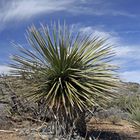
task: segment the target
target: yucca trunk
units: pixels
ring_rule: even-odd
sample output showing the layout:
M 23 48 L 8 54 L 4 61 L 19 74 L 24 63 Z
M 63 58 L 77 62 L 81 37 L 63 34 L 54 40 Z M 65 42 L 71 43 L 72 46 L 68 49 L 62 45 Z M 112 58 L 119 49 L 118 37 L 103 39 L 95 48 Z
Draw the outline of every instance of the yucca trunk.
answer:
M 87 131 L 87 127 L 85 118 L 86 112 L 84 111 L 81 112 L 80 110 L 79 115 L 76 120 L 75 123 L 76 131 L 80 136 L 85 137 L 86 137 L 88 132 Z

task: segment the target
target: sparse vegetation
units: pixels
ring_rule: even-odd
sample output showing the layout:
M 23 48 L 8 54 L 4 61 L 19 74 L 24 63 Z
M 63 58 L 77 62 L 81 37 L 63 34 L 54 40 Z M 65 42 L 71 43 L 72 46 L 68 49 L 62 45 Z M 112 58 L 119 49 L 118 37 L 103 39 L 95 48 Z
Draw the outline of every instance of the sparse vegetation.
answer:
M 1 80 L 1 87 L 3 91 L 3 93 L 7 94 L 7 96 L 5 96 L 5 102 L 7 99 L 7 97 L 10 97 L 9 90 L 9 92 L 6 92 L 5 88 L 3 85 L 4 82 L 8 82 L 12 87 L 12 89 L 21 100 L 23 105 L 24 105 L 24 110 L 18 106 L 18 109 L 20 116 L 17 114 L 13 114 L 6 113 L 9 110 L 9 112 L 12 108 L 13 107 L 9 105 L 11 104 L 6 104 L 6 111 L 5 109 L 3 116 L 2 114 L 3 117 L 1 118 L 3 122 L 2 125 L 1 129 L 8 129 L 11 127 L 9 126 L 19 129 L 17 126 L 18 123 L 19 126 L 19 123 L 23 122 L 24 124 L 24 125 L 24 127 L 22 123 L 22 128 L 25 127 L 25 131 L 26 130 L 30 132 L 33 136 L 33 130 L 28 130 L 29 128 L 28 127 L 30 126 L 31 127 L 30 129 L 34 129 L 38 128 L 33 125 L 33 127 L 32 124 L 36 123 L 40 125 L 42 125 L 39 129 L 41 131 L 38 133 L 42 133 L 42 129 L 43 131 L 47 130 L 45 125 L 43 125 L 41 124 L 44 122 L 43 118 L 45 119 L 43 116 L 45 115 L 42 111 L 42 114 L 39 110 L 39 108 L 37 103 L 29 102 L 27 99 L 25 103 L 23 99 L 21 99 L 25 96 L 18 96 L 21 95 L 26 91 L 26 92 L 31 90 L 30 87 L 28 89 L 26 85 L 29 82 L 25 83 L 18 77 L 16 78 L 6 77 L 3 82 L 3 77 Z M 117 134 L 111 134 L 114 132 L 118 133 L 119 135 L 125 133 L 125 135 L 128 134 L 134 137 L 136 135 L 134 130 L 130 128 L 127 121 L 126 122 L 123 120 L 128 120 L 132 124 L 136 127 L 137 125 L 137 131 L 138 129 L 139 123 L 130 119 L 130 114 L 129 116 L 128 111 L 124 111 L 126 110 L 120 108 L 115 103 L 108 107 L 107 106 L 106 110 L 102 110 L 102 108 L 93 109 L 94 114 L 92 115 L 91 116 L 88 120 L 87 127 L 88 125 L 88 131 L 90 128 L 90 133 L 92 130 L 96 134 L 95 131 L 97 131 L 99 127 L 102 131 L 98 133 L 98 135 L 95 135 L 93 136 L 96 138 L 101 133 L 100 137 L 102 138 L 105 137 L 105 134 L 109 135 L 112 137 Z M 114 125 L 111 121 L 110 123 L 109 117 L 115 115 L 121 119 Z M 49 121 L 50 114 L 48 112 L 46 115 L 47 116 L 46 120 Z M 29 123 L 30 125 L 28 126 L 26 125 L 25 124 L 28 124 L 27 121 L 31 122 Z M 133 96 L 137 97 L 135 93 L 133 93 Z M 5 118 L 4 116 L 5 112 L 7 117 Z M 89 114 L 87 117 L 90 116 L 89 112 L 86 113 Z M 89 120 L 94 120 L 94 122 L 93 122 Z M 51 129 L 50 124 L 49 127 L 49 129 Z M 23 133 L 22 135 L 24 136 L 24 131 Z M 11 103 L 10 99 L 9 100 Z M 41 122 L 38 121 L 40 120 Z M 105 131 L 106 129 L 106 132 L 103 131 Z M 126 135 L 125 138 L 126 140 Z M 135 138 L 130 138 L 133 139 Z M 18 82 L 18 86 L 17 84 Z M 8 106 L 8 110 L 7 109 Z M 17 122 L 16 124 L 15 123 L 16 122 Z M 14 122 L 14 126 L 13 125 Z M 5 123 L 5 127 L 4 125 Z M 8 128 L 7 126 L 8 124 Z
M 118 116 L 112 115 L 109 117 L 109 121 L 113 124 L 116 124 L 120 122 L 121 120 L 122 119 Z

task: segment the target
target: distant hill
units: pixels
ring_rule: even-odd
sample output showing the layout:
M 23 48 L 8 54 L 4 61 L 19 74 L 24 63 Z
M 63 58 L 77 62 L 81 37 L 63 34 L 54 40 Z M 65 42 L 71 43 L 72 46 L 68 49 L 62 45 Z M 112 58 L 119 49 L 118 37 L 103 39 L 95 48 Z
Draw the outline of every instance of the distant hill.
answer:
M 139 83 L 129 82 L 122 82 L 122 84 L 123 84 L 119 90 L 119 93 L 124 94 L 140 94 L 140 84 Z

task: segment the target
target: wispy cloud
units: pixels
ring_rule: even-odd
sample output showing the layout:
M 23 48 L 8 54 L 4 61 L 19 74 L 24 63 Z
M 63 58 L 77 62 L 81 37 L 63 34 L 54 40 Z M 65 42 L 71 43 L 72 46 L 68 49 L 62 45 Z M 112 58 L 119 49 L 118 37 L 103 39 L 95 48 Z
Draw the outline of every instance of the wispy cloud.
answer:
M 125 11 L 121 11 L 115 10 L 109 7 L 104 7 L 103 9 L 101 5 L 97 6 L 99 7 L 96 6 L 95 8 L 94 4 L 92 8 L 90 7 L 86 7 L 80 6 L 82 7 L 77 7 L 75 6 L 74 8 L 67 10 L 70 12 L 76 15 L 77 14 L 91 15 L 96 16 L 109 16 L 107 15 L 112 16 L 122 16 L 127 17 L 134 18 L 137 16 L 134 14 L 132 14 Z
M 130 79 L 129 76 L 130 73 L 129 74 L 129 70 L 130 72 L 136 70 L 139 70 L 140 68 L 140 50 L 139 46 L 135 46 L 127 45 L 127 46 L 120 44 L 120 46 L 115 48 L 116 53 L 116 57 L 115 64 L 118 64 L 116 65 L 120 66 L 120 70 L 124 72 L 125 74 L 123 75 L 127 75 L 128 73 L 128 76 L 124 76 L 127 78 L 125 79 Z M 140 80 L 140 77 L 136 77 L 139 78 Z M 132 74 L 131 78 L 133 76 Z M 135 78 L 135 75 L 134 76 Z
M 55 0 L 38 0 L 40 1 L 34 0 L 14 0 L 10 1 L 6 1 L 1 4 L 0 17 L 1 21 L 5 22 L 15 19 L 13 20 L 18 20 L 27 19 L 33 16 L 44 13 L 50 13 L 65 10 L 73 4 L 75 0 L 59 0 L 61 1 Z
M 40 0 L 6 0 L 1 0 L 0 3 L 0 22 L 1 26 L 0 27 L 0 31 L 4 30 L 7 27 L 15 26 L 16 25 L 11 23 L 16 22 L 28 20 L 30 20 L 43 14 L 48 14 L 61 11 L 66 11 L 77 1 L 75 0 Z
M 119 11 L 114 9 L 114 7 L 110 6 L 107 1 L 107 3 L 100 0 L 96 1 L 88 0 L 78 0 L 80 1 L 74 0 L 32 0 L 5 0 L 1 0 L 0 3 L 0 23 L 5 22 L 7 22 L 13 20 L 19 20 L 28 19 L 36 15 L 43 14 L 43 13 L 47 14 L 60 11 L 65 11 L 69 12 L 73 14 L 83 14 L 100 16 L 104 15 L 121 16 L 126 16 L 131 17 L 135 16 L 125 11 Z
M 132 61 L 134 59 L 139 59 L 140 61 L 140 54 L 139 56 L 140 52 L 140 46 L 126 45 L 120 45 L 120 46 L 116 48 L 117 55 L 118 57 L 130 59 L 131 57 Z
M 117 9 L 117 6 L 116 5 L 120 2 L 118 1 L 112 1 L 114 2 L 107 0 L 102 1 L 104 0 L 80 0 L 79 2 L 75 2 L 75 3 L 72 8 L 68 9 L 67 10 L 72 13 L 75 14 L 83 14 L 87 15 L 100 16 L 121 16 L 133 18 L 137 16 L 136 15 L 124 10 L 125 9 Z
M 121 73 L 120 75 L 123 81 L 131 82 L 135 82 L 140 83 L 140 70 L 136 70 L 138 71 L 126 71 Z
M 93 36 L 97 36 L 108 39 L 108 42 L 112 44 L 117 45 L 119 41 L 120 38 L 119 38 L 117 33 L 113 31 L 105 31 L 103 28 L 103 26 L 82 26 L 79 28 L 79 32 L 80 31 L 87 34 L 92 34 Z
M 13 69 L 9 67 L 4 65 L 0 65 L 0 74 L 9 74 L 10 70 L 11 70 Z

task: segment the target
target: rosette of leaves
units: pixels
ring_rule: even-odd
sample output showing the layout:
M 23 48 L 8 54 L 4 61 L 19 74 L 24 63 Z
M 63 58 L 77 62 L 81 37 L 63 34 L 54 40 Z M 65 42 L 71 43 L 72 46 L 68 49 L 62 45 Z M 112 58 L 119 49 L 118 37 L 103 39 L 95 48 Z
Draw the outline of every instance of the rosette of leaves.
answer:
M 27 38 L 29 43 L 29 47 L 23 47 L 19 45 L 16 45 L 20 53 L 12 56 L 12 60 L 15 62 L 10 66 L 15 69 L 11 72 L 15 75 L 22 76 L 24 75 L 24 78 L 31 81 L 30 87 L 32 87 L 32 92 L 25 96 L 32 98 L 36 102 L 43 100 L 46 104 L 46 108 L 49 107 L 59 119 L 63 116 L 72 120 L 82 112 L 91 107 L 96 106 L 104 106 L 106 103 L 108 101 L 115 97 L 115 91 L 118 84 L 118 77 L 116 73 L 116 66 L 110 63 L 111 60 L 114 55 L 114 51 L 112 49 L 113 46 L 108 43 L 106 39 L 98 37 L 91 35 L 87 35 L 80 33 L 75 33 L 68 27 L 64 24 L 63 26 L 54 24 L 50 29 L 48 26 L 41 26 L 40 30 L 33 26 L 28 29 Z

